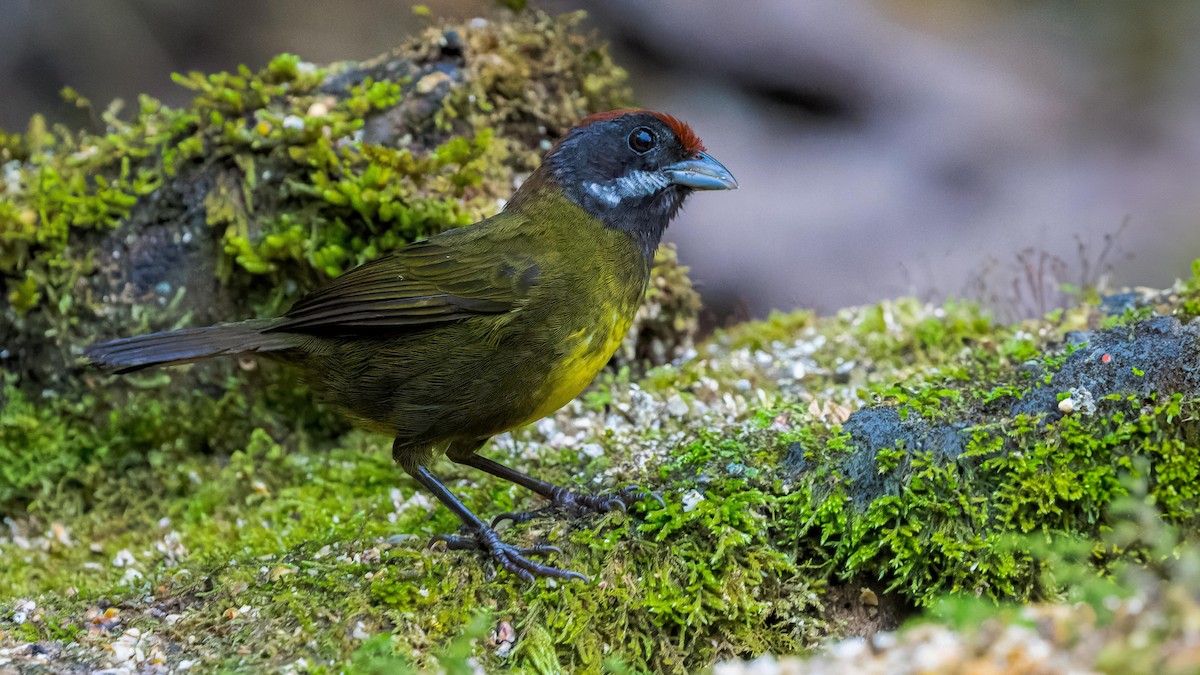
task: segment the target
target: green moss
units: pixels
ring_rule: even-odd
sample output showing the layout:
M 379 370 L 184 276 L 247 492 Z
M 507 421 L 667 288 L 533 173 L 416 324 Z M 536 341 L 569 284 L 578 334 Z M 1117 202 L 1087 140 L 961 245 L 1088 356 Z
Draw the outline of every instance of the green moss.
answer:
M 1076 541 L 1101 572 L 1147 555 L 1144 546 L 1102 547 L 1118 527 L 1113 505 L 1128 497 L 1128 480 L 1141 480 L 1166 521 L 1194 528 L 1197 506 L 1193 420 L 1198 402 L 1177 396 L 1151 405 L 1119 395 L 1101 400 L 1096 414 L 1051 420 L 995 414 L 1041 380 L 991 378 L 1032 344 L 1047 367 L 1061 364 L 1063 354 L 1013 328 L 991 327 L 988 345 L 1019 345 L 967 350 L 956 306 L 923 315 L 913 306 L 906 315 L 887 308 L 831 317 L 776 317 L 762 326 L 770 340 L 740 343 L 775 349 L 825 336 L 810 358 L 831 368 L 805 380 L 813 390 L 833 391 L 838 360 L 852 357 L 890 366 L 863 382 L 909 410 L 909 424 L 951 421 L 940 409 L 994 411 L 965 428 L 967 444 L 957 461 L 901 445 L 877 451 L 869 467 L 894 487 L 864 503 L 847 476 L 846 463 L 863 451 L 836 421 L 811 415 L 811 404 L 760 376 L 731 368 L 749 347 L 727 348 L 744 326 L 699 350 L 716 354 L 652 372 L 634 391 L 627 372 L 608 376 L 601 401 L 558 419 L 598 415 L 643 396 L 681 395 L 693 405 L 725 405 L 704 392 L 710 378 L 749 377 L 768 389 L 733 424 L 598 428 L 583 440 L 603 445 L 606 453 L 583 466 L 576 447 L 550 448 L 535 429 L 514 434 L 516 444 L 539 443 L 537 459 L 507 458 L 518 468 L 567 486 L 605 471 L 647 480 L 667 499 L 663 509 L 648 499 L 632 511 L 574 521 L 536 520 L 503 533 L 509 542 L 561 545 L 563 566 L 589 574 L 594 584 L 522 584 L 503 574 L 493 580 L 473 553 L 427 551 L 425 541 L 457 526 L 452 514 L 431 504 L 391 463 L 383 440 L 354 432 L 326 449 L 254 420 L 241 443 L 208 456 L 165 449 L 157 460 L 125 469 L 120 486 L 97 479 L 87 512 L 66 500 L 43 498 L 17 527 L 31 546 L 0 542 L 0 552 L 18 563 L 0 574 L 6 598 L 35 597 L 54 617 L 24 624 L 9 639 L 56 639 L 88 629 L 83 612 L 103 600 L 121 603 L 134 626 L 175 644 L 199 634 L 220 637 L 185 651 L 209 667 L 248 671 L 307 661 L 313 672 L 351 655 L 366 667 L 427 668 L 446 663 L 453 643 L 491 669 L 686 672 L 726 657 L 803 651 L 825 635 L 846 630 L 824 592 L 848 583 L 875 583 L 905 605 L 934 604 L 947 594 L 1017 601 L 1056 597 L 1076 582 L 1061 573 L 1048 576 L 1055 555 L 1035 542 Z M 468 482 L 438 466 L 455 492 L 481 514 L 532 506 L 527 492 L 473 472 Z M 887 339 L 893 348 L 836 342 L 863 317 L 888 315 L 899 316 Z M 517 641 L 503 657 L 480 636 L 499 629 L 507 620 Z M 61 522 L 73 544 L 59 543 L 44 523 Z M 128 549 L 138 576 L 111 562 Z M 137 607 L 180 615 L 177 620 L 154 619 Z M 37 413 L 18 398 L 11 418 Z M 480 608 L 490 613 L 486 630 L 478 629 Z M 459 634 L 476 635 L 474 646 L 454 641 Z M 660 448 L 649 460 L 635 458 L 648 447 Z
M 815 430 L 816 442 L 805 443 L 805 466 L 814 467 L 801 477 L 787 535 L 805 543 L 803 558 L 827 560 L 839 579 L 876 578 L 921 605 L 949 593 L 966 592 L 998 600 L 1025 601 L 1052 598 L 1060 589 L 1045 582 L 1041 559 L 1013 543 L 1032 532 L 1049 540 L 1077 537 L 1093 541 L 1113 526 L 1110 506 L 1125 496 L 1123 481 L 1147 478 L 1150 498 L 1170 522 L 1193 527 L 1198 521 L 1196 491 L 1192 489 L 1196 431 L 1191 421 L 1200 401 L 1177 394 L 1165 401 L 1149 405 L 1138 396 L 1111 396 L 1100 402 L 1094 415 L 1069 415 L 1051 420 L 1019 414 L 962 424 L 982 410 L 1001 411 L 989 405 L 1002 398 L 1018 399 L 1031 385 L 982 383 L 973 376 L 983 365 L 969 366 L 965 378 L 918 381 L 876 390 L 899 408 L 900 417 L 923 425 L 956 422 L 968 441 L 958 458 L 939 457 L 932 451 L 882 447 L 873 456 L 880 475 L 905 470 L 886 493 L 861 506 L 851 493 L 844 442 L 820 441 L 822 430 Z M 1043 359 L 1045 368 L 1057 368 L 1071 347 Z M 1140 475 L 1138 466 L 1154 466 L 1151 475 Z
M 151 591 L 150 606 L 184 599 L 179 622 L 141 621 L 142 630 L 172 641 L 201 633 L 220 637 L 226 646 L 199 650 L 209 664 L 238 669 L 260 664 L 333 659 L 358 649 L 350 633 L 395 631 L 391 652 L 418 665 L 429 664 L 430 649 L 457 634 L 481 606 L 511 620 L 521 639 L 510 663 L 522 668 L 545 662 L 596 673 L 613 654 L 632 667 L 680 672 L 714 657 L 769 650 L 793 651 L 812 641 L 824 625 L 816 616 L 797 624 L 790 612 L 817 612 L 820 588 L 801 578 L 787 555 L 769 547 L 767 526 L 777 486 L 750 477 L 703 487 L 703 500 L 688 508 L 673 499 L 666 510 L 651 509 L 641 518 L 618 514 L 581 523 L 570 529 L 540 520 L 505 535 L 526 542 L 548 541 L 567 547 L 566 565 L 588 571 L 599 584 L 528 587 L 507 577 L 491 583 L 473 554 L 431 554 L 420 547 L 433 533 L 453 530 L 455 521 L 443 508 L 430 513 L 420 501 L 404 507 L 418 488 L 398 475 L 380 440 L 354 435 L 347 446 L 320 453 L 291 449 L 259 430 L 223 464 L 185 455 L 125 474 L 122 486 L 104 486 L 87 514 L 70 515 L 51 502 L 39 503 L 36 512 L 64 516 L 74 545 L 27 552 L 28 561 L 6 570 L 0 581 L 6 597 L 34 597 L 65 610 L 65 624 L 84 630 L 80 614 L 101 598 L 141 607 Z M 743 440 L 700 439 L 670 470 L 672 492 L 695 486 L 690 471 L 743 454 L 740 449 L 766 440 L 757 431 Z M 476 509 L 518 507 L 507 483 L 484 479 L 474 486 L 455 486 Z M 130 581 L 110 561 L 122 550 L 132 551 L 139 577 Z M 568 484 L 572 465 L 550 461 L 540 475 Z M 230 655 L 236 645 L 259 645 L 250 659 Z M 22 629 L 53 640 L 49 622 Z M 383 542 L 397 532 L 417 536 L 393 546 Z M 130 494 L 130 486 L 154 486 L 152 491 Z M 167 553 L 172 535 L 183 553 Z M 69 586 L 77 594 L 69 599 L 60 593 Z M 763 620 L 780 626 L 763 632 Z
M 1188 320 L 1200 315 L 1200 257 L 1191 263 L 1191 278 L 1178 285 L 1182 291 L 1179 303 L 1181 320 Z

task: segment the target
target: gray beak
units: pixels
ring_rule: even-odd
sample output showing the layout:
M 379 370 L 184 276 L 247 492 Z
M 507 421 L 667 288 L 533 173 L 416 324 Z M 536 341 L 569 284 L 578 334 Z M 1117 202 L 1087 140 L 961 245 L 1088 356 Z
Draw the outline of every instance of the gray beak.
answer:
M 726 167 L 705 152 L 700 152 L 696 158 L 687 160 L 665 167 L 663 171 L 671 184 L 698 190 L 720 190 L 737 189 L 738 183 Z

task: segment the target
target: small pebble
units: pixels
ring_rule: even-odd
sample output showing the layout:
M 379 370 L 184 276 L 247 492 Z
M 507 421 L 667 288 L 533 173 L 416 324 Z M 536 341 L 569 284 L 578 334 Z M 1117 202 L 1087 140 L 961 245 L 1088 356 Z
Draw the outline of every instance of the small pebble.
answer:
M 689 407 L 686 401 L 679 394 L 675 394 L 666 402 L 666 412 L 673 417 L 679 418 L 687 415 L 689 411 Z
M 134 563 L 135 559 L 132 553 L 127 549 L 122 549 L 113 557 L 112 566 L 120 568 L 125 567 Z
M 689 512 L 695 510 L 700 503 L 706 499 L 704 495 L 695 489 L 691 489 L 680 498 L 683 505 L 683 512 Z

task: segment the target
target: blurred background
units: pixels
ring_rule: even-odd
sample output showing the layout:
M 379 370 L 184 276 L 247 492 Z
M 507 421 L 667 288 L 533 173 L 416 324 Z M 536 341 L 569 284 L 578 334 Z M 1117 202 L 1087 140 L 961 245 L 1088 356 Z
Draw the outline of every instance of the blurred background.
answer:
M 936 300 L 952 295 L 984 300 L 1006 319 L 1047 309 L 1060 282 L 1163 286 L 1188 273 L 1188 263 L 1200 253 L 1200 3 L 1189 0 L 743 0 L 548 0 L 535 5 L 554 11 L 587 9 L 591 25 L 611 42 L 641 104 L 686 118 L 742 184 L 736 193 L 696 196 L 669 232 L 699 283 L 713 322 L 763 315 L 771 309 L 812 308 L 824 311 L 908 293 Z M 171 72 L 229 70 L 244 62 L 255 69 L 285 50 L 317 63 L 374 56 L 428 25 L 406 1 L 374 0 L 338 3 L 317 0 L 109 0 L 0 0 L 0 129 L 21 131 L 34 111 L 78 127 L 93 123 L 58 97 L 67 84 L 98 105 L 144 92 L 177 106 L 187 103 L 188 93 L 170 82 Z M 432 15 L 465 18 L 496 12 L 492 0 L 430 0 Z

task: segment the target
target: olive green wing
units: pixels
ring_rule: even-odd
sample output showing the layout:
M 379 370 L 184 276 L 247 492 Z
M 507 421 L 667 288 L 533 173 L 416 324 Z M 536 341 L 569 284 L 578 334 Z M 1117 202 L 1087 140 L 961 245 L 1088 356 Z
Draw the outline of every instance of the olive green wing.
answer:
M 476 316 L 504 314 L 518 308 L 536 283 L 539 272 L 535 260 L 510 247 L 472 237 L 444 236 L 413 244 L 347 272 L 325 287 L 302 298 L 269 331 L 341 335 L 419 327 Z

